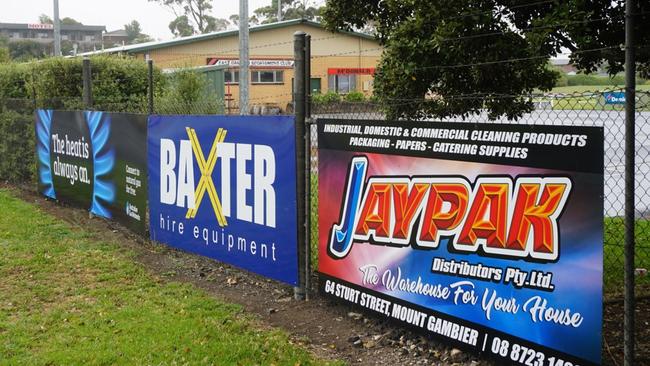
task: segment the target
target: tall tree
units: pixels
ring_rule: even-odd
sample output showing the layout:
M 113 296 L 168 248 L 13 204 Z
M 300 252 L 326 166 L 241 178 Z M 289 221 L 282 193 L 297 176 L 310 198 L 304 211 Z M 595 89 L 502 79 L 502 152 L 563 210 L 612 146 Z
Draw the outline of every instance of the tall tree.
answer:
M 70 17 L 65 17 L 60 20 L 60 21 L 62 25 L 82 25 L 82 23 Z M 49 15 L 45 14 L 41 14 L 38 19 L 40 24 L 53 24 L 53 20 L 52 19 Z
M 64 25 L 83 25 L 82 23 L 72 18 L 68 17 L 65 17 L 61 19 L 61 24 Z
M 236 27 L 239 25 L 239 15 L 237 14 L 233 14 L 229 16 L 229 20 L 230 24 Z M 256 15 L 252 14 L 249 18 L 249 25 L 255 25 L 259 24 L 259 20 Z
M 625 51 L 621 46 L 625 44 L 625 0 L 591 0 L 589 1 L 576 1 L 572 7 L 572 11 L 594 21 L 586 24 L 576 23 L 569 25 L 567 31 L 573 43 L 567 47 L 572 51 L 571 60 L 578 68 L 587 72 L 597 71 L 602 65 L 612 75 L 624 70 Z M 632 12 L 636 15 L 634 32 L 637 46 L 636 57 L 639 72 L 643 78 L 650 78 L 650 26 L 650 0 L 636 0 L 637 8 Z M 584 50 L 595 50 L 597 51 L 581 52 Z
M 10 54 L 12 59 L 18 61 L 28 61 L 34 59 L 39 59 L 44 58 L 51 54 L 52 49 L 50 45 L 43 44 L 35 41 L 29 40 L 21 40 L 9 43 L 9 48 Z
M 169 27 L 170 31 L 174 34 L 175 37 L 183 37 L 192 35 L 195 31 L 193 27 L 189 22 L 189 19 L 184 15 L 179 16 L 171 22 L 170 21 Z
M 153 40 L 149 35 L 142 33 L 141 25 L 137 20 L 133 20 L 129 23 L 124 25 L 124 30 L 126 31 L 128 39 L 128 44 L 133 44 L 147 42 Z
M 548 59 L 567 49 L 576 51 L 572 57 L 584 70 L 598 64 L 606 55 L 592 52 L 593 48 L 622 43 L 623 25 L 610 22 L 616 17 L 623 0 L 518 1 L 514 0 L 450 0 L 434 1 L 370 0 L 328 0 L 324 14 L 325 23 L 329 29 L 359 30 L 370 23 L 374 24 L 377 38 L 385 49 L 375 76 L 375 93 L 388 107 L 391 117 L 439 117 L 477 113 L 485 108 L 493 118 L 504 116 L 514 118 L 533 109 L 533 103 L 526 95 L 537 89 L 550 91 L 559 74 L 547 67 Z M 649 23 L 638 22 L 640 28 Z M 650 0 L 640 0 L 647 5 Z
M 297 0 L 282 0 L 282 20 L 301 19 L 317 20 L 320 16 L 323 7 L 318 7 L 313 3 L 309 1 Z M 271 5 L 266 6 L 255 9 L 253 13 L 259 19 L 261 24 L 273 23 L 278 21 L 277 15 L 278 11 L 278 0 L 272 0 Z
M 128 40 L 129 42 L 135 40 L 138 36 L 142 34 L 142 31 L 140 23 L 136 20 L 133 20 L 129 23 L 124 25 L 124 29 L 127 34 Z
M 53 24 L 53 20 L 52 19 L 49 15 L 45 14 L 41 14 L 38 19 L 40 24 Z
M 200 33 L 207 33 L 226 29 L 229 24 L 227 20 L 214 17 L 210 15 L 212 8 L 212 0 L 149 0 L 149 1 L 158 3 L 166 7 L 172 11 L 176 17 L 169 25 L 170 30 L 177 36 L 182 36 Z

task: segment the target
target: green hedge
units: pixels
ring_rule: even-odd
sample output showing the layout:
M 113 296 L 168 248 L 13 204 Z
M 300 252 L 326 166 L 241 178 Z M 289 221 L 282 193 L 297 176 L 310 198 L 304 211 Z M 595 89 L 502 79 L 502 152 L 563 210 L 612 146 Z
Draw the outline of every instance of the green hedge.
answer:
M 7 110 L 0 112 L 0 180 L 14 183 L 35 182 L 36 163 L 35 154 L 34 118 L 32 114 L 19 113 L 14 111 Z
M 38 108 L 49 109 L 74 110 L 83 109 L 82 96 L 82 58 L 59 58 L 61 57 L 23 63 L 0 63 L 0 181 L 23 182 L 35 182 L 34 121 L 34 110 Z M 93 109 L 105 111 L 147 113 L 148 68 L 145 62 L 131 58 L 109 56 L 91 57 Z M 220 110 L 218 102 L 207 97 L 200 88 L 205 86 L 204 76 L 191 71 L 176 73 L 165 75 L 158 69 L 154 69 L 154 87 L 156 110 L 162 112 L 183 114 L 202 113 L 215 113 Z

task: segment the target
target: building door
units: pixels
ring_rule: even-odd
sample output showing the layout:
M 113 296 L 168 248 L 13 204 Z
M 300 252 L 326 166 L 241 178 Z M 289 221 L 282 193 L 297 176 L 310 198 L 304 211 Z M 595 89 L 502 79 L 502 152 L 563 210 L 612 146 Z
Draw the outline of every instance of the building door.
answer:
M 310 90 L 312 95 L 321 93 L 321 78 L 311 78 L 310 81 Z
M 321 79 L 319 78 L 310 78 L 310 90 L 312 95 L 315 94 L 320 94 L 322 89 L 321 88 Z M 292 96 L 294 93 L 294 80 L 292 77 L 291 82 L 291 90 Z

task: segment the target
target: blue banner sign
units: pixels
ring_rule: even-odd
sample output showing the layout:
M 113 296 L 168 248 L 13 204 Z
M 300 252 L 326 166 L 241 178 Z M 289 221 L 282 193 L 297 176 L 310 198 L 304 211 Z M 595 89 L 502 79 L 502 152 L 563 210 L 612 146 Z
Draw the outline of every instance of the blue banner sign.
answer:
M 625 92 L 606 92 L 604 93 L 603 94 L 605 99 L 605 103 L 607 104 L 611 104 L 618 105 L 625 104 L 626 100 L 625 96 Z
M 148 126 L 148 148 L 150 220 L 151 239 L 177 248 L 207 256 L 295 286 L 298 281 L 295 131 L 294 118 L 285 116 L 150 116 Z

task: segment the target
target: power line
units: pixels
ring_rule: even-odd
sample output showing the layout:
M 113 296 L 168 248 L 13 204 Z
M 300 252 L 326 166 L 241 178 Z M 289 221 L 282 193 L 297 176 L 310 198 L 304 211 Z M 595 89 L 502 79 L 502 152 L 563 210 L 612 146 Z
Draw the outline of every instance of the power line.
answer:
M 437 65 L 417 67 L 410 69 L 412 70 L 435 69 L 445 69 L 454 68 L 469 67 L 487 65 L 503 63 L 518 62 L 539 59 L 544 59 L 549 58 L 549 55 L 538 55 L 536 56 L 524 57 L 490 61 L 470 63 L 465 64 L 443 65 Z M 611 46 L 605 47 L 591 49 L 579 50 L 573 51 L 574 54 L 579 54 L 583 53 L 594 52 L 612 49 L 620 49 L 620 46 Z M 639 48 L 647 48 L 645 47 L 636 47 Z
M 591 19 L 587 19 L 583 20 L 552 24 L 540 26 L 531 27 L 519 29 L 515 29 L 511 32 L 503 31 L 494 32 L 471 35 L 459 37 L 455 37 L 445 38 L 441 39 L 441 42 L 453 41 L 460 40 L 478 38 L 490 36 L 502 35 L 516 33 L 515 31 L 524 32 L 540 29 L 554 28 L 558 27 L 563 27 L 568 25 L 581 24 L 611 20 L 620 19 L 624 18 L 624 16 L 617 16 L 619 17 L 614 17 Z
M 541 5 L 552 3 L 557 3 L 557 0 L 546 0 L 533 3 L 518 5 L 508 7 L 508 9 L 517 9 L 536 6 Z M 493 14 L 494 8 L 489 10 L 462 14 L 445 19 L 448 20 L 452 20 L 467 17 L 478 15 L 489 14 Z

